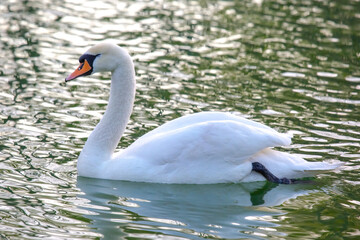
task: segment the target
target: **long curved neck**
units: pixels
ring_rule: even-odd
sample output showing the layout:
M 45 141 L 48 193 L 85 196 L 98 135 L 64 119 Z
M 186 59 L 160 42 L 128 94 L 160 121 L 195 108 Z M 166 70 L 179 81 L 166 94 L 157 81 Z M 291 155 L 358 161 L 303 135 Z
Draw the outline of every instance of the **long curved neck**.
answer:
M 93 164 L 95 168 L 97 163 L 108 160 L 110 159 L 113 153 L 116 148 L 121 137 L 124 132 L 132 111 L 135 95 L 135 73 L 132 61 L 129 58 L 129 61 L 122 64 L 112 72 L 112 76 L 109 103 L 103 117 L 90 135 L 78 159 L 78 169 L 81 169 L 80 165 L 86 161 L 86 165 Z

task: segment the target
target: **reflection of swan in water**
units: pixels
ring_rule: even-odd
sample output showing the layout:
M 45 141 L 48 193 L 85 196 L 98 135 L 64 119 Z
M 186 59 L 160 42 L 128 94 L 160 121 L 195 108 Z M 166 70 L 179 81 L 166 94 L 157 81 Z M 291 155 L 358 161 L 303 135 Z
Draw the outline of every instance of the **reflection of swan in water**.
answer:
M 81 206 L 91 212 L 84 217 L 91 219 L 91 227 L 97 232 L 102 234 L 106 239 L 112 236 L 128 236 L 127 230 L 131 229 L 136 238 L 147 232 L 153 237 L 157 234 L 184 237 L 193 239 L 200 235 L 204 236 L 208 234 L 224 238 L 230 238 L 251 237 L 254 232 L 268 234 L 257 227 L 275 227 L 273 223 L 253 219 L 265 216 L 274 216 L 282 213 L 271 210 L 265 207 L 278 205 L 289 199 L 304 195 L 317 188 L 313 185 L 296 184 L 292 185 L 278 185 L 266 182 L 231 184 L 197 185 L 177 185 L 129 182 L 83 178 L 78 177 L 78 187 L 86 194 L 79 197 L 89 200 Z

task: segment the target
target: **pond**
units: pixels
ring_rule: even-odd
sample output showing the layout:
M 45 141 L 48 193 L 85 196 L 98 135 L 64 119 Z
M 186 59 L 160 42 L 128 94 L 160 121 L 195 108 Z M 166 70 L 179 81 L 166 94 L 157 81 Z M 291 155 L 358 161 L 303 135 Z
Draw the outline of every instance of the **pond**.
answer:
M 165 1 L 139 1 L 93 0 L 84 1 L 56 0 L 2 0 L 0 4 L 0 230 L 0 239 L 204 239 L 360 239 L 360 169 L 360 2 L 356 0 L 316 1 L 269 0 L 221 1 Z M 272 127 L 280 132 L 293 133 L 293 145 L 279 150 L 302 156 L 309 161 L 327 161 L 336 160 L 344 162 L 342 169 L 318 175 L 312 184 L 278 185 L 265 182 L 205 185 L 177 185 L 122 182 L 77 177 L 76 162 L 79 154 L 88 136 L 105 111 L 109 94 L 110 74 L 98 74 L 64 84 L 64 79 L 78 64 L 77 59 L 87 48 L 104 39 L 113 39 L 131 53 L 135 62 L 137 87 L 134 109 L 130 122 L 118 148 L 125 148 L 143 134 L 168 121 L 187 114 L 203 111 L 232 112 Z

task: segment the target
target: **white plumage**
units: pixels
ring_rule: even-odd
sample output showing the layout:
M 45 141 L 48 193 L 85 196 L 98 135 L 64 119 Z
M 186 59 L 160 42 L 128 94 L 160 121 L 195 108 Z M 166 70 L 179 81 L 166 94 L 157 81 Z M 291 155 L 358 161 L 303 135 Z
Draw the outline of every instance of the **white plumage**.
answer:
M 82 176 L 110 179 L 147 182 L 201 184 L 232 182 L 261 181 L 265 179 L 262 175 L 253 171 L 252 162 L 260 162 L 278 178 L 299 178 L 309 176 L 317 172 L 336 168 L 339 164 L 332 164 L 324 162 L 309 162 L 299 157 L 270 149 L 274 147 L 289 145 L 291 141 L 290 137 L 280 133 L 264 125 L 229 113 L 213 112 L 205 112 L 184 116 L 166 123 L 141 137 L 126 149 L 113 153 L 124 131 L 132 110 L 135 94 L 135 76 L 133 62 L 127 52 L 122 48 L 108 42 L 103 42 L 92 47 L 81 57 L 82 61 L 78 69 L 66 79 L 68 81 L 81 76 L 104 71 L 112 71 L 112 77 L 109 104 L 103 117 L 89 137 L 78 159 L 78 173 Z

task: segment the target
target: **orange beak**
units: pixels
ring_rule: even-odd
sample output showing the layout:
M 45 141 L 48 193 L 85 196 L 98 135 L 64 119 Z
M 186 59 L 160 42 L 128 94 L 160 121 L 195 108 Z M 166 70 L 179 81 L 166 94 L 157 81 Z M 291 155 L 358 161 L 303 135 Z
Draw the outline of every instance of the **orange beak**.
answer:
M 79 67 L 71 74 L 65 79 L 65 82 L 67 82 L 74 79 L 84 75 L 88 75 L 91 73 L 89 73 L 92 69 L 92 68 L 86 59 L 85 59 L 83 63 L 80 63 Z

